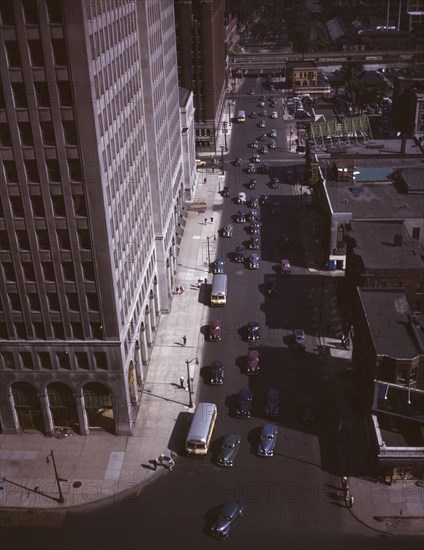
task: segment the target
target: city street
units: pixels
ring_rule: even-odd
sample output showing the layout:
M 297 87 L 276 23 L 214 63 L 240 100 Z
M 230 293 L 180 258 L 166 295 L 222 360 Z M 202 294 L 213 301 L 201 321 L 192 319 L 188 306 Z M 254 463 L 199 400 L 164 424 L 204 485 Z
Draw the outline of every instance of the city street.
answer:
M 176 419 L 171 444 L 178 454 L 176 467 L 126 499 L 56 515 L 57 523 L 54 528 L 40 511 L 39 528 L 4 528 L 3 549 L 52 550 L 59 547 L 63 550 L 180 550 L 216 548 L 220 544 L 209 536 L 208 529 L 219 506 L 227 500 L 243 500 L 247 510 L 226 546 L 232 549 L 255 550 L 259 548 L 371 550 L 421 548 L 419 537 L 394 537 L 371 529 L 356 520 L 345 504 L 340 482 L 342 474 L 369 477 L 368 445 L 360 404 L 352 398 L 357 390 L 349 361 L 321 355 L 319 351 L 321 331 L 338 335 L 344 322 L 337 305 L 337 279 L 309 273 L 305 257 L 313 240 L 307 238 L 309 229 L 295 183 L 302 181 L 303 158 L 288 151 L 287 140 L 290 125 L 282 119 L 282 99 L 274 109 L 265 101 L 268 116 L 249 119 L 250 111 L 259 112 L 258 96 L 272 94 L 261 87 L 261 81 L 253 79 L 242 84 L 259 89 L 253 95 L 241 96 L 230 107 L 232 114 L 245 109 L 247 117 L 244 123 L 233 122 L 225 156 L 225 185 L 231 187 L 231 195 L 222 204 L 221 227 L 232 222 L 235 232 L 230 239 L 214 233 L 204 246 L 205 261 L 223 257 L 228 278 L 228 298 L 225 307 L 210 309 L 208 320 L 222 320 L 222 341 L 209 342 L 207 325 L 198 327 L 205 339 L 197 400 L 217 403 L 218 415 L 210 450 L 206 458 L 187 457 L 183 451 L 189 413 L 183 413 Z M 246 264 L 234 262 L 235 245 L 244 244 L 248 257 L 249 223 L 235 223 L 233 217 L 238 210 L 249 211 L 249 206 L 236 204 L 235 199 L 241 190 L 250 196 L 270 195 L 270 204 L 260 207 L 260 269 L 249 269 Z M 269 421 L 265 414 L 266 391 L 270 388 L 277 388 L 281 394 L 280 415 L 272 420 L 278 428 L 275 456 L 263 458 L 256 455 L 261 425 Z M 277 130 L 277 148 L 261 155 L 261 162 L 270 162 L 271 174 L 246 174 L 245 169 L 255 151 L 248 144 L 273 128 Z M 241 434 L 241 447 L 233 467 L 224 469 L 215 464 L 224 434 L 232 432 Z M 249 387 L 254 394 L 251 419 L 237 419 L 234 414 L 238 391 Z M 217 359 L 225 363 L 224 385 L 213 386 L 209 383 L 211 363 Z M 246 372 L 248 348 L 259 350 L 260 374 L 249 376 Z M 245 325 L 251 321 L 259 322 L 261 339 L 252 345 L 245 340 Z M 305 350 L 294 349 L 293 338 L 294 329 L 305 330 Z M 282 257 L 290 260 L 292 274 L 282 277 L 280 266 Z M 259 180 L 255 191 L 245 188 L 250 177 Z M 280 188 L 272 189 L 269 185 L 271 177 L 280 177 Z M 269 280 L 276 282 L 277 295 L 268 295 Z M 262 117 L 266 122 L 266 129 L 257 128 L 257 123 Z M 209 294 L 201 293 L 199 298 L 209 305 Z M 236 158 L 242 158 L 241 166 L 232 165 Z M 278 119 L 269 116 L 275 109 Z M 276 205 L 278 214 L 271 213 Z

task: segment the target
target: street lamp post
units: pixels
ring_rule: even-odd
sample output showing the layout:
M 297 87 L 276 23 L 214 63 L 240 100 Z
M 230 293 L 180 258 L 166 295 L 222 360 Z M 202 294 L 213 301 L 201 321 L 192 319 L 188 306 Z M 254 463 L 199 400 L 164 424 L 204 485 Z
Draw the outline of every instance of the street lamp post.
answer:
M 230 127 L 231 125 L 231 107 L 232 103 L 229 99 L 228 104 L 228 123 Z
M 190 371 L 190 370 L 189 366 L 194 360 L 196 365 L 199 365 L 199 361 L 197 357 L 191 360 L 186 359 L 187 373 L 187 381 L 189 397 L 189 408 L 193 408 L 191 384 Z
M 61 487 L 60 483 L 61 479 L 59 478 L 55 461 L 53 451 L 52 449 L 50 453 L 46 458 L 46 462 L 49 463 L 49 457 L 51 457 L 53 465 L 55 477 L 59 493 L 58 503 L 64 503 L 64 498 Z
M 221 169 L 223 175 L 224 173 L 224 146 L 222 145 L 220 146 L 221 150 L 221 166 L 222 164 Z
M 207 242 L 207 248 L 208 262 L 208 266 L 210 266 L 211 262 L 210 245 L 209 241 L 213 238 L 215 242 L 216 240 L 216 235 L 212 235 L 207 237 L 206 236 Z
M 225 152 L 229 151 L 228 150 L 227 141 L 227 131 L 228 133 L 227 125 L 227 121 L 223 121 L 223 131 L 225 143 Z

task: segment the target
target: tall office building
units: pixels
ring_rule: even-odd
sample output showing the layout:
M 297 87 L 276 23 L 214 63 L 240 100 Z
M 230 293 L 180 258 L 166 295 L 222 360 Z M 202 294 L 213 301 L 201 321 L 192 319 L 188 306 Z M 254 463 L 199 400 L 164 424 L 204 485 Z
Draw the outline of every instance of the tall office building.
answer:
M 175 0 L 175 8 L 178 62 L 178 73 L 181 86 L 193 92 L 195 112 L 195 131 L 196 151 L 209 151 L 217 154 L 217 143 L 224 103 L 227 83 L 226 70 L 224 26 L 224 0 Z
M 5 434 L 33 428 L 49 433 L 57 425 L 69 425 L 83 435 L 98 426 L 118 434 L 130 434 L 139 408 L 140 391 L 161 312 L 168 311 L 176 264 L 176 225 L 182 205 L 183 181 L 174 11 L 173 0 L 60 0 L 4 0 L 0 5 L 1 142 L 0 283 L 1 310 L 0 314 L 1 428 Z

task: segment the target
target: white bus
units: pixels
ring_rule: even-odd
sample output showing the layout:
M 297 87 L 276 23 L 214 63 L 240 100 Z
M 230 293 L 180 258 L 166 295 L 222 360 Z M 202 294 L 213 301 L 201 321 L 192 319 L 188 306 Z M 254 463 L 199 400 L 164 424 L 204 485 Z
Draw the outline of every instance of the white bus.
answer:
M 208 451 L 217 415 L 217 408 L 214 403 L 200 402 L 196 408 L 186 440 L 186 453 L 190 455 L 206 455 Z
M 227 274 L 214 274 L 213 277 L 212 287 L 211 294 L 211 306 L 222 306 L 226 304 L 227 292 Z
M 245 111 L 241 110 L 239 112 L 238 110 L 237 121 L 240 123 L 245 122 L 246 118 Z

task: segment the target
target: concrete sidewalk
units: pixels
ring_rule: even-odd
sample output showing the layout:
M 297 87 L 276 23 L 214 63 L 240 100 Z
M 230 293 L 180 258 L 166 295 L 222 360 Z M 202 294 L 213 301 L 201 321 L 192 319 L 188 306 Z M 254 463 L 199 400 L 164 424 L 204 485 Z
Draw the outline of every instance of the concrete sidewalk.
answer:
M 200 329 L 207 321 L 206 290 L 204 282 L 198 289 L 197 281 L 206 277 L 210 286 L 211 278 L 208 274 L 208 238 L 216 234 L 221 224 L 221 211 L 223 200 L 218 192 L 221 173 L 203 172 L 198 173 L 199 182 L 194 199 L 203 198 L 206 203 L 206 213 L 200 213 L 189 211 L 181 243 L 175 286 L 184 286 L 185 290 L 181 295 L 175 294 L 170 314 L 162 316 L 157 331 L 148 371 L 142 391 L 140 407 L 133 436 L 117 436 L 95 431 L 89 436 L 74 435 L 60 439 L 47 438 L 40 434 L 0 435 L 0 479 L 4 479 L 0 493 L 1 519 L 3 524 L 25 525 L 32 519 L 27 513 L 28 509 L 64 510 L 69 507 L 82 506 L 105 499 L 117 500 L 161 475 L 170 475 L 165 463 L 155 468 L 154 461 L 162 454 L 169 455 L 171 450 L 179 452 L 187 429 L 189 397 L 187 389 L 187 361 L 194 375 L 192 400 L 195 404 L 200 372 L 202 365 L 204 337 Z M 424 501 L 423 488 L 410 483 L 387 485 L 376 484 L 369 480 L 350 478 L 350 484 L 355 500 L 354 507 L 346 512 L 353 514 L 358 520 L 374 529 L 387 533 L 423 533 Z M 60 497 L 54 473 L 51 450 L 54 456 L 64 502 L 59 504 Z M 209 252 L 213 261 L 217 242 L 209 238 Z M 337 349 L 335 343 L 324 337 L 321 344 Z M 184 377 L 184 390 L 180 385 L 180 377 Z M 188 339 L 183 346 L 183 335 Z M 17 513 L 16 509 L 23 511 L 23 515 Z M 206 175 L 207 183 L 202 183 Z M 340 349 L 340 353 L 349 353 Z

